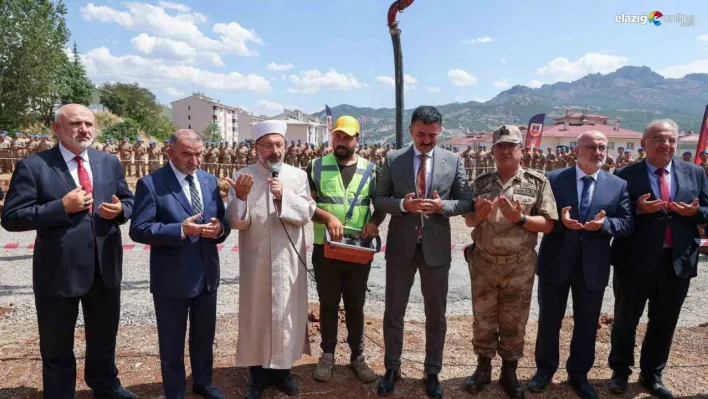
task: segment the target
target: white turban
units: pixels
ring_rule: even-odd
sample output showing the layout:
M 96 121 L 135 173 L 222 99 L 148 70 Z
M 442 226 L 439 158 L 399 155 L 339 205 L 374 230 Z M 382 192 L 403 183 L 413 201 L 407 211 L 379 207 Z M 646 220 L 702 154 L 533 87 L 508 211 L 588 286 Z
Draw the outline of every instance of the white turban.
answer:
M 267 120 L 254 124 L 251 128 L 251 134 L 255 142 L 262 137 L 269 134 L 279 134 L 284 137 L 287 129 L 287 122 L 280 120 Z

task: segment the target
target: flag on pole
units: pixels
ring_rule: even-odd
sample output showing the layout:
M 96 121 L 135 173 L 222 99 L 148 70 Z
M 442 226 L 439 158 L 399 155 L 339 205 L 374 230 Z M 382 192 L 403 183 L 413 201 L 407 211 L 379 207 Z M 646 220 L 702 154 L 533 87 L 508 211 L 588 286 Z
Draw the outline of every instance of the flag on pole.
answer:
M 701 162 L 700 156 L 701 152 L 705 151 L 708 141 L 708 106 L 707 104 L 704 114 L 700 131 L 700 133 L 697 145 L 695 158 L 694 163 L 700 166 Z
M 538 114 L 533 116 L 530 120 L 528 125 L 525 146 L 531 149 L 541 147 L 541 143 L 543 127 L 544 122 L 546 114 Z
M 325 105 L 326 109 L 327 124 L 328 132 L 332 133 L 331 132 L 332 128 L 333 128 L 333 124 L 332 113 L 330 107 L 327 105 Z

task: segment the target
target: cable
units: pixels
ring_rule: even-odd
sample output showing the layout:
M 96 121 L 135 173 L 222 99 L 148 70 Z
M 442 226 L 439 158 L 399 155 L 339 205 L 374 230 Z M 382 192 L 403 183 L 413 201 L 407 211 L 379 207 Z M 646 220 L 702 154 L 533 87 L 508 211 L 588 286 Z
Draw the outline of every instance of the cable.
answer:
M 286 227 L 282 219 L 278 215 L 278 218 L 290 242 L 293 249 L 298 256 L 301 263 L 314 282 L 316 282 L 316 279 L 313 273 L 307 268 L 307 264 L 302 258 L 297 248 L 292 240 Z M 276 210 L 276 214 L 280 214 L 280 208 L 277 203 L 274 197 L 273 199 L 273 203 Z

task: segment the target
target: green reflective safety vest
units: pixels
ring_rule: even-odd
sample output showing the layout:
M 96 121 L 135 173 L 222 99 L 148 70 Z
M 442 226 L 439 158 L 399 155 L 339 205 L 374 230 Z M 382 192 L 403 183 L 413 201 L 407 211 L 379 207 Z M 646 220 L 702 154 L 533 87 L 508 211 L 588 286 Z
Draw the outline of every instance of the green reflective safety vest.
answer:
M 370 201 L 370 184 L 375 174 L 375 170 L 371 173 L 358 196 L 351 219 L 347 222 L 345 218 L 354 197 L 370 162 L 359 155 L 356 170 L 348 187 L 344 187 L 337 161 L 333 152 L 313 161 L 311 175 L 317 189 L 317 195 L 315 199 L 317 207 L 337 217 L 344 226 L 363 230 L 364 225 L 368 222 Z M 325 244 L 325 237 L 326 225 L 319 223 L 314 223 L 314 244 Z

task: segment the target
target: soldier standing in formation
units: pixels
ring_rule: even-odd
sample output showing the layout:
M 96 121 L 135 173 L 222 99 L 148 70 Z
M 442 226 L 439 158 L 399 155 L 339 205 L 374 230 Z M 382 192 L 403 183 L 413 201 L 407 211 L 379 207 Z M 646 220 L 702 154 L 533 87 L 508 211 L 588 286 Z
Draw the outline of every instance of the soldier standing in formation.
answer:
M 127 138 L 123 138 L 121 144 L 119 148 L 120 152 L 120 161 L 124 171 L 124 176 L 131 176 L 132 171 L 131 168 L 132 155 L 134 151 L 133 146 L 129 143 Z
M 498 353 L 503 361 L 499 382 L 510 398 L 524 398 L 524 390 L 517 378 L 518 361 L 523 355 L 525 330 L 529 315 L 536 265 L 536 247 L 539 233 L 549 234 L 558 218 L 556 204 L 550 185 L 544 174 L 531 169 L 520 168 L 522 135 L 517 126 L 504 125 L 494 131 L 492 153 L 498 170 L 483 174 L 474 181 L 472 191 L 476 197 L 474 211 L 465 216 L 466 225 L 475 229 L 471 232 L 474 244 L 465 249 L 465 256 L 468 262 L 472 285 L 473 323 L 473 346 L 478 358 L 478 367 L 466 383 L 466 389 L 472 393 L 478 393 L 491 382 L 491 361 Z
M 158 169 L 159 165 L 160 149 L 156 147 L 156 142 L 153 141 L 149 143 L 148 154 L 148 173 L 152 173 Z
M 461 154 L 464 160 L 464 164 L 467 175 L 468 180 L 471 181 L 473 180 L 474 166 L 474 151 L 471 145 L 469 145 L 466 150 Z
M 4 173 L 8 173 L 12 172 L 11 153 L 11 143 L 7 136 L 8 132 L 3 130 L 0 134 L 0 170 Z
M 136 144 L 134 149 L 135 172 L 137 177 L 142 177 L 146 175 L 147 169 L 147 154 L 148 150 L 143 141 L 139 136 L 136 140 Z

